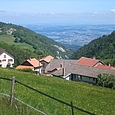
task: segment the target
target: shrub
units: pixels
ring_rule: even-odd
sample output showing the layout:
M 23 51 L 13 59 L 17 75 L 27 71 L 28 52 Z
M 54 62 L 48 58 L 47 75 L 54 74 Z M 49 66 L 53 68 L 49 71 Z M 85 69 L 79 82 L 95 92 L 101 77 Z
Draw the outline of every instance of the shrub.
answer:
M 98 77 L 97 85 L 109 88 L 111 88 L 115 89 L 115 75 L 103 73 L 104 74 L 99 74 Z

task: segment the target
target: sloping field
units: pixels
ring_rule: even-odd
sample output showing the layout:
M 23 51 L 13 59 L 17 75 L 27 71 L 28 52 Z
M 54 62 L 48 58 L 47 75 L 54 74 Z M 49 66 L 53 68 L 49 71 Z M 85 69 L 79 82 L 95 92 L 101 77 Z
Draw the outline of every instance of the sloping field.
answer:
M 20 81 L 20 82 L 25 84 L 33 88 L 52 96 L 65 102 L 69 103 L 73 102 L 73 105 L 84 110 L 88 111 L 97 115 L 114 115 L 115 113 L 115 90 L 94 86 L 93 85 L 80 82 L 75 82 L 67 81 L 62 79 L 50 77 L 43 76 L 39 76 L 27 73 L 21 72 L 15 70 L 1 69 L 0 67 L 0 77 L 11 78 L 14 76 L 15 76 L 16 80 Z M 48 115 L 71 115 L 71 107 L 68 107 L 68 106 L 54 100 L 39 93 L 32 90 L 21 85 L 16 82 L 15 84 L 15 88 L 14 93 L 15 97 L 42 111 Z M 11 82 L 6 80 L 0 79 L 0 92 L 7 94 L 10 94 L 11 86 Z M 84 112 L 80 111 L 76 109 L 74 109 L 74 111 L 75 115 L 88 115 Z
M 11 35 L 0 35 L 0 41 L 4 41 L 2 42 L 7 43 L 11 45 L 15 43 L 14 42 L 15 38 Z
M 31 49 L 33 50 L 33 47 L 31 45 L 24 43 L 16 43 L 14 42 L 15 38 L 11 35 L 0 35 L 0 41 L 4 41 L 2 42 L 6 43 L 10 45 L 16 45 L 20 47 L 20 48 Z

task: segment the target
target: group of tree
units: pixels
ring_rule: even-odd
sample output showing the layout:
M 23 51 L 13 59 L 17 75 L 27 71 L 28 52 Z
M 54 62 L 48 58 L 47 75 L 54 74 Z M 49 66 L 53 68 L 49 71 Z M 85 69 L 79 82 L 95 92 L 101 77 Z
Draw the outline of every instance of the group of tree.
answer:
M 97 85 L 104 87 L 109 88 L 115 89 L 115 75 L 110 74 L 106 74 L 105 73 L 98 75 L 98 80 Z

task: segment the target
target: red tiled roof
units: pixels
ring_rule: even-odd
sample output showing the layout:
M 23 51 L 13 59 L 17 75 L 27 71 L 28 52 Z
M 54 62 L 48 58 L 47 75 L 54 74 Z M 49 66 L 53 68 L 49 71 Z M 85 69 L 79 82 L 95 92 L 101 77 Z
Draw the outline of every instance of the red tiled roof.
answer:
M 110 66 L 104 65 L 100 64 L 99 63 L 96 67 L 98 68 L 109 69 L 112 67 Z
M 52 59 L 54 59 L 54 57 L 53 57 L 49 55 L 50 56 L 48 56 L 44 58 L 40 59 L 40 61 L 45 61 L 49 63 L 51 60 Z
M 110 66 L 112 67 L 109 69 L 114 70 L 115 70 L 115 67 Z
M 33 69 L 31 68 L 42 66 L 42 65 L 37 59 L 33 58 L 34 59 L 29 59 L 25 61 L 25 62 L 20 65 L 16 67 L 16 69 L 20 69 L 29 68 Z M 29 65 L 25 63 L 28 62 L 29 64 Z
M 34 59 L 30 59 L 26 60 L 34 67 L 37 67 L 42 65 L 37 59 L 33 58 Z
M 23 69 L 28 68 L 32 69 L 34 67 L 32 66 L 28 66 L 20 65 L 15 68 L 16 69 Z
M 106 69 L 115 70 L 115 67 L 105 65 L 99 64 L 95 67 L 100 68 Z
M 84 57 L 81 57 L 76 63 L 76 64 L 81 65 L 90 66 L 94 67 L 98 62 L 101 62 L 98 60 Z

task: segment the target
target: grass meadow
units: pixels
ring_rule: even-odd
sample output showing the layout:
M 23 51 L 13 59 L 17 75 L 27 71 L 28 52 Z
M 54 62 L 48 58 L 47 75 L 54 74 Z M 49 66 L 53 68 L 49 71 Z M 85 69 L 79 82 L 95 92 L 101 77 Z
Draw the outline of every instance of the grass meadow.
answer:
M 41 76 L 36 75 L 28 73 L 26 73 L 11 69 L 4 69 L 0 68 L 0 77 L 11 78 L 15 75 L 16 80 L 17 80 L 40 91 L 52 96 L 56 98 L 64 101 L 68 103 L 74 102 L 73 103 L 73 105 L 84 110 L 86 110 L 97 115 L 114 115 L 115 113 L 115 90 L 110 89 L 92 85 L 90 84 L 80 82 L 76 82 L 68 81 L 66 80 L 53 77 Z M 42 111 L 48 115 L 71 115 L 71 107 L 68 107 L 68 106 L 58 102 L 38 93 L 27 88 L 17 83 L 15 83 L 14 96 L 19 99 L 28 104 Z M 11 81 L 1 80 L 0 78 L 0 93 L 10 94 L 11 88 Z M 0 107 L 3 104 L 2 108 L 5 108 L 5 110 L 1 112 L 4 113 L 6 109 L 7 108 L 9 112 L 9 109 L 5 106 L 8 104 L 5 99 L 2 99 Z M 17 108 L 19 108 L 25 113 L 25 107 L 22 103 L 21 108 L 20 107 L 20 103 L 14 101 L 14 105 L 17 104 Z M 76 109 L 74 109 L 74 111 L 75 115 L 89 115 Z M 43 115 L 33 110 L 28 111 L 28 115 Z M 14 106 L 16 112 L 19 113 L 15 107 Z M 9 115 L 7 113 L 3 115 Z M 19 114 L 14 114 L 17 115 Z
M 29 49 L 34 50 L 32 46 L 26 43 L 16 43 L 14 42 L 15 38 L 14 39 L 13 35 L 0 35 L 0 41 L 4 41 L 3 42 L 8 44 L 11 45 L 15 45 L 15 44 L 21 48 Z

